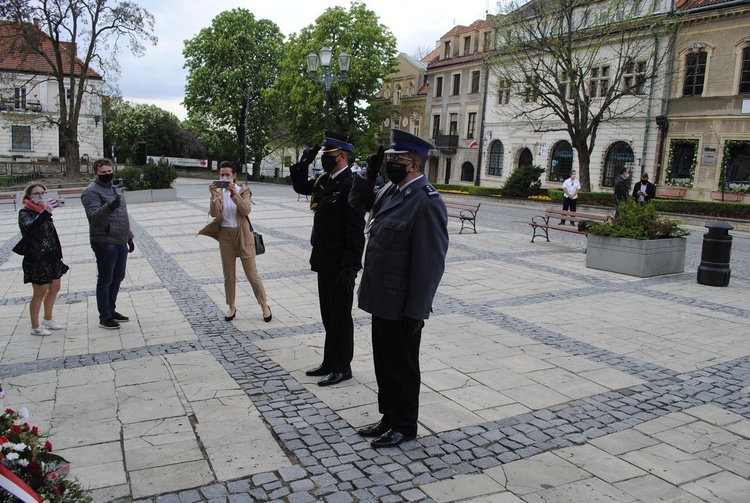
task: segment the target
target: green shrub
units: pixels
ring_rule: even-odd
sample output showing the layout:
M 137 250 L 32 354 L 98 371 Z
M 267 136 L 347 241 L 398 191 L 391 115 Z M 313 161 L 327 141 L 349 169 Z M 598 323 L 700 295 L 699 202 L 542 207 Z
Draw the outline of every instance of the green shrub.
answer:
M 541 193 L 541 184 L 540 177 L 545 171 L 543 167 L 530 165 L 528 166 L 520 166 L 513 171 L 506 182 L 501 189 L 501 194 L 506 197 L 517 197 L 526 198 L 531 195 L 535 195 Z
M 677 222 L 666 219 L 660 219 L 656 209 L 651 203 L 643 205 L 631 200 L 620 203 L 619 208 L 619 218 L 603 223 L 589 222 L 588 232 L 595 235 L 646 240 L 686 236 L 690 232 L 679 227 Z
M 663 212 L 707 216 L 723 218 L 750 219 L 750 205 L 739 203 L 732 203 L 709 201 L 675 200 L 677 199 L 653 199 L 652 203 L 658 211 Z
M 171 188 L 172 184 L 177 177 L 177 173 L 174 167 L 170 165 L 168 161 L 162 158 L 156 163 L 148 163 L 143 169 L 143 179 L 147 182 L 151 189 L 162 189 Z
M 585 204 L 599 206 L 610 207 L 614 207 L 614 197 L 613 192 L 579 192 L 578 197 L 578 204 Z M 554 201 L 563 202 L 563 191 L 559 189 L 547 189 L 547 195 Z
M 143 180 L 143 175 L 140 169 L 133 167 L 118 169 L 116 177 L 124 179 L 125 188 L 129 191 L 149 189 L 147 182 Z

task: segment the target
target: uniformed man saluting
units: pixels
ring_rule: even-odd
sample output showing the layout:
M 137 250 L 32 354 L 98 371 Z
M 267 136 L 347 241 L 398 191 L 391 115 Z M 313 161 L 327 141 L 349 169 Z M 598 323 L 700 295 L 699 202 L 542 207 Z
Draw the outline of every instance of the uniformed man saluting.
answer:
M 357 432 L 364 437 L 376 437 L 371 444 L 375 448 L 399 446 L 403 441 L 416 439 L 420 381 L 419 352 L 422 328 L 431 311 L 432 302 L 445 268 L 445 259 L 449 241 L 447 231 L 447 210 L 439 194 L 428 182 L 424 175 L 424 168 L 429 150 L 434 147 L 427 141 L 406 132 L 393 129 L 391 148 L 384 152 L 382 147 L 367 158 L 367 171 L 355 176 L 349 198 L 352 207 L 372 212 L 357 305 L 372 316 L 372 339 L 374 366 L 378 388 L 378 404 L 382 420 Z M 375 196 L 373 188 L 385 154 L 386 158 L 386 173 L 390 181 Z
M 354 147 L 348 137 L 326 131 L 322 147 L 313 147 L 305 150 L 300 161 L 290 168 L 293 187 L 296 193 L 312 196 L 310 208 L 315 212 L 311 239 L 312 249 L 310 260 L 311 268 L 318 276 L 318 289 L 321 315 L 325 331 L 324 356 L 321 365 L 306 372 L 307 376 L 324 376 L 318 383 L 321 387 L 334 385 L 352 378 L 351 363 L 353 356 L 353 326 L 352 311 L 354 288 L 357 273 L 361 266 L 361 259 L 364 246 L 364 212 L 352 208 L 348 203 L 349 192 L 352 185 L 352 174 L 347 161 Z M 322 153 L 321 162 L 324 172 L 315 180 L 308 180 L 308 167 L 320 149 Z

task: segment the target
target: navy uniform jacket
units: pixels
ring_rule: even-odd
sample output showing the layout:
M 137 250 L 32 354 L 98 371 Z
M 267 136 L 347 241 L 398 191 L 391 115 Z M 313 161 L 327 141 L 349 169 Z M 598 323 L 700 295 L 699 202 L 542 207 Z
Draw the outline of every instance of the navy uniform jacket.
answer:
M 355 175 L 349 202 L 353 207 L 365 210 L 372 208 L 372 217 L 358 298 L 358 306 L 365 311 L 383 319 L 400 320 L 406 317 L 423 320 L 429 318 L 434 296 L 445 269 L 445 259 L 449 242 L 447 230 L 447 210 L 439 194 L 428 182 L 424 176 L 409 184 L 402 192 L 398 192 L 398 187 L 391 183 L 382 188 L 383 195 L 376 201 L 373 192 L 374 182 Z
M 316 205 L 311 239 L 312 251 L 310 259 L 311 269 L 316 272 L 329 275 L 338 275 L 344 268 L 358 271 L 361 267 L 361 259 L 364 246 L 364 212 L 353 208 L 347 203 L 352 185 L 352 171 L 347 167 L 333 179 L 326 172 L 316 181 L 308 180 L 306 169 L 292 170 L 291 175 L 294 191 L 300 194 L 313 196 L 312 202 Z

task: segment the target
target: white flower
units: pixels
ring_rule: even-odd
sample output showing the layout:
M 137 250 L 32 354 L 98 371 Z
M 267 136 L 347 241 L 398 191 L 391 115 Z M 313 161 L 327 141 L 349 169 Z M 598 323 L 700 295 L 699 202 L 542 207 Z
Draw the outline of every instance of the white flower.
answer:
M 27 465 L 29 464 L 28 460 L 24 459 L 19 459 L 17 463 L 19 465 L 23 467 L 29 466 Z
M 11 452 L 6 455 L 6 459 L 10 461 L 15 461 L 13 460 L 19 459 L 20 455 L 14 452 Z
M 26 449 L 27 445 L 23 443 L 19 443 L 13 444 L 15 443 L 9 443 L 8 445 L 10 449 L 20 452 Z
M 26 407 L 22 407 L 17 413 L 18 417 L 23 420 L 28 419 L 29 415 L 29 412 L 27 408 Z

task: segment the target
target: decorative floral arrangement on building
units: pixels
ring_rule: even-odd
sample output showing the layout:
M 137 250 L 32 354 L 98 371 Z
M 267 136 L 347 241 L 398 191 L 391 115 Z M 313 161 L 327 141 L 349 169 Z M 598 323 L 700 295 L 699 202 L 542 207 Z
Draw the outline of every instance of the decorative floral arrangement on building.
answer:
M 53 446 L 49 441 L 43 439 L 37 426 L 30 425 L 27 421 L 29 414 L 26 408 L 22 408 L 17 411 L 7 407 L 0 415 L 0 503 L 14 503 L 20 501 L 24 503 L 90 503 L 92 499 L 88 491 L 83 488 L 76 478 L 69 475 L 69 464 L 64 458 L 53 453 Z M 0 388 L 0 399 L 5 399 L 5 393 Z
M 699 141 L 696 139 L 673 139 L 670 143 L 670 148 L 668 160 L 668 164 L 669 170 L 666 175 L 666 185 L 690 188 L 692 188 L 698 159 L 697 152 Z M 675 173 L 675 154 L 678 153 L 684 155 L 686 151 L 692 150 L 692 155 L 689 172 L 682 171 L 681 173 Z M 679 176 L 687 174 L 689 176 Z

